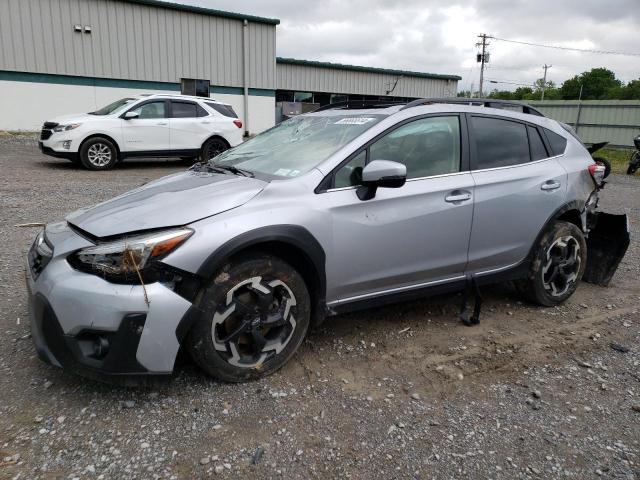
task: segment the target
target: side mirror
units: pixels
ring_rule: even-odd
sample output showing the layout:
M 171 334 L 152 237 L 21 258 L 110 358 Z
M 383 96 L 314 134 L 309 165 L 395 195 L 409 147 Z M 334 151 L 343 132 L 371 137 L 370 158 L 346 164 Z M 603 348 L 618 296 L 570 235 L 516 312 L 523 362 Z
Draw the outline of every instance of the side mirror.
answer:
M 123 116 L 124 120 L 128 120 L 140 117 L 138 112 L 131 111 L 127 111 Z
M 378 187 L 389 188 L 398 188 L 403 186 L 406 181 L 406 166 L 398 162 L 383 160 L 374 160 L 365 166 L 362 172 L 362 186 L 359 187 L 356 192 L 360 200 L 368 200 L 374 197 Z

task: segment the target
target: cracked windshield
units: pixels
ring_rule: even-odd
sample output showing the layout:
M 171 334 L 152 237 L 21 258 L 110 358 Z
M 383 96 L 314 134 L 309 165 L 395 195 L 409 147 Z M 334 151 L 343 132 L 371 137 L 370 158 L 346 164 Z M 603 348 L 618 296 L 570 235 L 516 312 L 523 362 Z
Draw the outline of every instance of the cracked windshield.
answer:
M 242 144 L 219 155 L 209 161 L 211 165 L 226 167 L 235 167 L 239 169 L 280 177 L 296 177 L 309 171 L 339 149 L 381 120 L 383 115 L 347 115 L 303 116 L 290 119 Z

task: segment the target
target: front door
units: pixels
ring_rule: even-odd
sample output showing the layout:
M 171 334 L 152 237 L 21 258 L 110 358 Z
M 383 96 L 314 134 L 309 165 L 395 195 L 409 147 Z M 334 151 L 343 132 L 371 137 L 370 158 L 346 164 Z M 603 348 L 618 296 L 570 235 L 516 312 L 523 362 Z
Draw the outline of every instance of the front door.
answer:
M 129 111 L 138 113 L 138 117 L 130 119 L 122 119 L 122 129 L 125 147 L 123 150 L 130 152 L 143 152 L 166 151 L 170 149 L 170 133 L 167 106 L 168 101 L 162 100 L 146 101 Z
M 461 143 L 461 127 L 458 115 L 423 118 L 404 123 L 375 141 L 349 159 L 334 172 L 331 188 L 317 197 L 332 214 L 333 248 L 328 258 L 327 272 L 329 289 L 327 296 L 329 301 L 348 301 L 386 293 L 392 293 L 460 278 L 464 275 L 472 219 L 474 182 L 469 171 L 461 171 L 462 159 L 466 152 Z M 363 166 L 373 160 L 390 160 L 404 163 L 407 168 L 407 183 L 401 188 L 379 188 L 374 198 L 365 202 L 358 199 L 356 192 Z

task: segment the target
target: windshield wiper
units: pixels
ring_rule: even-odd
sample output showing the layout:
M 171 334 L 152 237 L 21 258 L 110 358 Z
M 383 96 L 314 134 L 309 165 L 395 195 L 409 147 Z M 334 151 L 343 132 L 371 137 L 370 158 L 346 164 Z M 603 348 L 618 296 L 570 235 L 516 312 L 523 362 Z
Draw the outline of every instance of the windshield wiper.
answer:
M 220 173 L 224 173 L 229 172 L 237 175 L 254 178 L 255 177 L 254 173 L 248 170 L 240 169 L 234 166 L 220 165 L 215 164 L 206 162 L 199 162 L 192 165 L 189 170 L 200 171 L 203 169 Z

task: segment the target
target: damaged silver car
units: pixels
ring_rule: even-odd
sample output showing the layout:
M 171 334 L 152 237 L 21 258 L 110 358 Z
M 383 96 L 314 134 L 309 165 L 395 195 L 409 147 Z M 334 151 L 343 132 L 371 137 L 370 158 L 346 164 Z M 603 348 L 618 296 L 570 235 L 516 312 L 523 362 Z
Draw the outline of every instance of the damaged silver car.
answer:
M 525 105 L 483 100 L 427 99 L 400 105 L 339 104 L 290 119 L 246 142 L 184 172 L 162 178 L 99 205 L 72 213 L 62 222 L 49 225 L 37 237 L 27 256 L 27 272 L 33 339 L 42 360 L 96 378 L 171 374 L 179 350 L 184 347 L 205 372 L 224 381 L 239 382 L 270 374 L 284 365 L 300 346 L 309 328 L 329 315 L 442 292 L 465 290 L 461 319 L 468 324 L 477 323 L 480 310 L 478 290 L 487 283 L 514 280 L 528 300 L 547 306 L 559 304 L 572 295 L 583 278 L 606 285 L 629 244 L 625 217 L 597 213 L 598 191 L 603 184 L 604 171 L 570 130 Z M 476 294 L 474 312 L 466 303 Z

